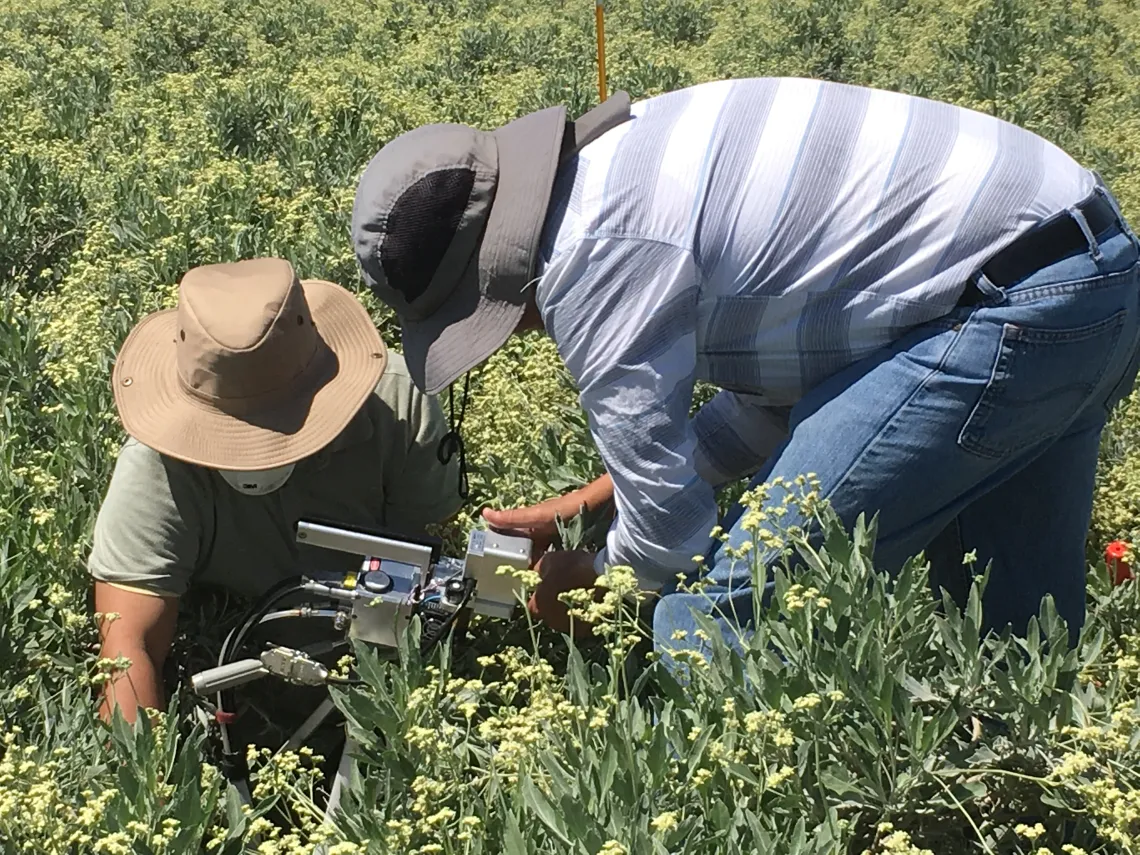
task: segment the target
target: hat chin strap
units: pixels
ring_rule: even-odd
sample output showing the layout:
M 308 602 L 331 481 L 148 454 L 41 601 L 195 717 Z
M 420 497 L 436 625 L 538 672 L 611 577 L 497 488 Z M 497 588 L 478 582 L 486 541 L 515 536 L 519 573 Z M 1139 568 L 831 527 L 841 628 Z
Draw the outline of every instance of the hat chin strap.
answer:
M 223 479 L 234 489 L 243 494 L 257 496 L 268 494 L 281 488 L 292 474 L 295 468 L 295 463 L 266 470 L 253 471 L 217 470 Z
M 437 457 L 442 464 L 447 465 L 455 454 L 459 453 L 459 475 L 458 494 L 465 502 L 469 495 L 468 475 L 466 462 L 465 447 L 460 431 L 466 409 L 469 385 L 470 372 L 466 372 L 464 379 L 464 385 L 463 396 L 458 421 L 455 415 L 454 392 L 454 383 L 448 385 L 450 410 L 449 417 L 450 429 L 441 439 L 437 447 Z

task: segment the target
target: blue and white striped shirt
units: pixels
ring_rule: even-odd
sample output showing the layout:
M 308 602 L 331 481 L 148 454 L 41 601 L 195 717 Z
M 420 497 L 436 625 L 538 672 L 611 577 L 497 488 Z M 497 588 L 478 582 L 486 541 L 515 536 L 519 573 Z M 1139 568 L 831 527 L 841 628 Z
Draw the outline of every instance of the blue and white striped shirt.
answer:
M 631 120 L 601 136 L 559 172 L 542 240 L 536 305 L 577 385 L 598 449 L 614 481 L 617 515 L 598 563 L 631 565 L 648 585 L 660 584 L 693 569 L 692 556 L 706 551 L 717 516 L 714 487 L 757 470 L 786 434 L 787 409 L 818 382 L 954 307 L 970 274 L 1031 225 L 1081 200 L 1093 190 L 1094 176 L 1047 140 L 998 119 L 954 106 L 889 92 L 805 79 L 755 79 L 712 82 L 635 103 Z M 698 378 L 722 389 L 690 420 L 691 398 Z

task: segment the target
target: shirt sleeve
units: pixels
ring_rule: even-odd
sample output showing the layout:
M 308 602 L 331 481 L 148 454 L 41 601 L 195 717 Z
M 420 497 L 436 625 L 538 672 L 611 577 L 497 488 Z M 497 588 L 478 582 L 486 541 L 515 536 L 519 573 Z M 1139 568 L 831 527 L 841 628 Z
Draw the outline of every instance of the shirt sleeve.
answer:
M 93 579 L 164 596 L 181 596 L 189 588 L 200 559 L 207 553 L 212 526 L 210 487 L 204 474 L 181 462 L 169 459 L 132 439 L 123 446 L 117 459 L 109 486 L 95 522 L 92 548 L 88 560 L 88 569 Z
M 759 397 L 721 390 L 693 416 L 696 444 L 696 463 L 698 474 L 715 488 L 740 478 L 755 474 L 788 435 L 790 408 L 775 408 L 765 405 Z
M 448 431 L 448 421 L 437 398 L 423 393 L 414 386 L 401 359 L 392 359 L 378 390 L 395 422 L 379 436 L 389 461 L 385 468 L 385 519 L 391 528 L 409 533 L 421 532 L 425 526 L 446 521 L 461 509 L 463 499 L 458 495 L 459 477 L 458 454 L 445 465 L 438 457 L 439 442 Z
M 552 261 L 545 273 L 539 297 L 544 322 L 579 389 L 595 443 L 614 484 L 616 517 L 595 565 L 630 565 L 646 588 L 656 588 L 693 569 L 692 555 L 705 552 L 719 514 L 712 485 L 697 471 L 697 438 L 689 413 L 696 377 L 696 331 L 699 272 L 689 251 L 667 244 L 622 238 L 586 238 Z

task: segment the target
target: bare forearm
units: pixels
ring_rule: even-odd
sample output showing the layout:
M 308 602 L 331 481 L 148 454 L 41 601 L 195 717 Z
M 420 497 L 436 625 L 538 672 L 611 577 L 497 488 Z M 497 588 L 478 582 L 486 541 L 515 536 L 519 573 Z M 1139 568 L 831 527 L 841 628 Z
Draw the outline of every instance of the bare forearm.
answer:
M 494 529 L 531 538 L 534 544 L 534 555 L 540 555 L 545 551 L 557 534 L 555 519 L 570 520 L 580 513 L 583 505 L 591 512 L 611 502 L 613 498 L 613 481 L 607 473 L 576 490 L 529 507 L 506 510 L 483 509 L 483 517 Z
M 592 512 L 612 501 L 614 488 L 612 480 L 608 473 L 603 475 L 581 488 L 547 500 L 533 507 L 537 511 L 544 511 L 552 523 L 555 515 L 565 520 L 569 520 L 577 516 L 585 506 L 586 512 Z
M 105 721 L 109 721 L 113 714 L 114 707 L 118 706 L 124 719 L 128 722 L 134 722 L 139 708 L 165 710 L 165 699 L 161 676 L 161 664 L 155 662 L 143 647 L 120 647 L 113 650 L 104 650 L 103 657 L 108 658 L 126 657 L 131 663 L 127 670 L 113 673 L 105 685 L 100 715 Z
M 600 506 L 612 501 L 614 490 L 612 478 L 606 473 L 585 486 L 579 492 L 582 503 L 586 505 L 588 510 L 593 510 Z
M 159 596 L 149 592 L 95 581 L 95 610 L 104 617 L 101 626 L 102 642 L 100 657 L 113 660 L 123 657 L 131 662 L 125 671 L 113 672 L 104 687 L 104 695 L 100 713 L 104 719 L 109 719 L 117 705 L 126 720 L 134 722 L 139 707 L 163 710 L 165 705 L 161 674 L 175 631 L 179 600 L 172 596 Z

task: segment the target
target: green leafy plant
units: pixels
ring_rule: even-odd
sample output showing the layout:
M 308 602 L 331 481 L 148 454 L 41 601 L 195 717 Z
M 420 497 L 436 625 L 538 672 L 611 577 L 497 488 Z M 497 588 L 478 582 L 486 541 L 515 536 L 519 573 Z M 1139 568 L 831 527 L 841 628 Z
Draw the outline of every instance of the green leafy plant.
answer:
M 304 276 L 335 280 L 360 294 L 390 346 L 400 342 L 396 322 L 361 286 L 347 229 L 356 179 L 372 154 L 393 136 L 427 121 L 464 121 L 486 128 L 555 102 L 577 115 L 597 102 L 593 3 L 522 4 L 516 0 L 251 0 L 0 0 L 0 527 L 0 846 L 5 852 L 72 853 L 244 852 L 308 853 L 329 833 L 329 855 L 363 852 L 913 852 L 1136 852 L 1139 809 L 1135 786 L 1140 587 L 1108 584 L 1104 545 L 1140 533 L 1140 397 L 1127 398 L 1105 432 L 1089 546 L 1089 623 L 1078 649 L 1061 649 L 1062 628 L 1048 603 L 1029 639 L 978 638 L 977 591 L 962 615 L 930 598 L 921 556 L 893 580 L 873 572 L 874 521 L 842 533 L 821 508 L 825 545 L 806 551 L 804 576 L 776 572 L 776 596 L 760 605 L 756 634 L 738 649 L 717 646 L 684 687 L 646 660 L 645 616 L 614 607 L 598 624 L 604 631 L 572 644 L 518 616 L 507 622 L 478 622 L 438 659 L 386 662 L 357 651 L 364 685 L 340 698 L 365 751 L 354 811 L 335 835 L 314 819 L 322 785 L 311 753 L 255 758 L 261 790 L 249 815 L 221 787 L 189 712 L 108 730 L 93 715 L 98 687 L 120 663 L 98 661 L 84 565 L 95 515 L 122 440 L 108 379 L 117 347 L 143 313 L 172 304 L 179 277 L 193 265 L 272 253 L 290 259 Z M 1103 173 L 1133 219 L 1140 215 L 1140 13 L 1130 1 L 1023 0 L 927 2 L 636 0 L 606 4 L 608 82 L 636 99 L 697 81 L 744 75 L 815 75 L 947 100 L 1027 125 Z M 459 546 L 482 506 L 513 507 L 577 487 L 603 472 L 572 385 L 547 337 L 518 336 L 473 376 L 465 426 L 473 498 L 448 535 Z M 187 603 L 176 659 L 209 650 L 228 610 Z M 562 526 L 561 543 L 591 547 L 604 536 L 606 511 Z M 273 711 L 271 692 L 249 707 Z

